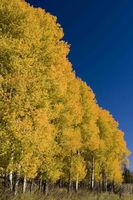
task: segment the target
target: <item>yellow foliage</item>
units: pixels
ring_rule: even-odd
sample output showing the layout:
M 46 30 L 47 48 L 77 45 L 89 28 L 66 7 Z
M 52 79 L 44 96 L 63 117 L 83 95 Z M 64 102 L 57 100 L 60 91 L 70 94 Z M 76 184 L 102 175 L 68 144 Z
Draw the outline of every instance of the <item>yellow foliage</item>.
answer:
M 71 181 L 80 181 L 84 179 L 86 175 L 90 170 L 90 165 L 93 155 L 95 162 L 95 179 L 100 182 L 103 170 L 108 180 L 118 183 L 122 182 L 122 165 L 128 163 L 129 150 L 127 149 L 123 134 L 119 129 L 118 123 L 109 112 L 100 108 L 96 102 L 95 95 L 89 86 L 78 78 L 73 71 L 72 66 L 67 57 L 70 48 L 68 44 L 62 40 L 64 35 L 63 30 L 57 22 L 56 17 L 39 8 L 34 8 L 22 0 L 0 0 L 0 82 L 0 170 L 16 172 L 21 176 L 25 176 L 28 178 L 34 178 L 38 175 L 45 180 L 48 179 L 55 182 L 64 176 L 68 181 L 71 175 Z

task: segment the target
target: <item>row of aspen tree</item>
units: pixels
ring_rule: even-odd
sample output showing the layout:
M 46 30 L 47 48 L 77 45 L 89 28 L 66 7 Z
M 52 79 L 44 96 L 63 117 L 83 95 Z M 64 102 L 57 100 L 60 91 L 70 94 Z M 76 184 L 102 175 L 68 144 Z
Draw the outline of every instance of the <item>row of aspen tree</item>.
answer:
M 0 0 L 0 175 L 6 187 L 11 191 L 17 193 L 20 184 L 23 192 L 29 188 L 29 184 L 38 181 L 38 187 L 47 193 L 48 189 L 48 183 L 54 185 L 59 183 L 60 187 L 63 185 L 69 189 L 74 186 L 77 192 L 79 187 L 83 183 L 93 190 L 96 185 L 101 184 L 106 190 L 110 184 L 118 184 L 122 183 L 122 172 L 123 166 L 126 166 L 128 162 L 129 151 L 126 146 L 123 132 L 119 129 L 119 125 L 109 112 L 98 106 L 93 92 L 87 84 L 80 79 L 76 77 L 71 64 L 67 57 L 69 50 L 69 45 L 62 40 L 63 36 L 63 30 L 57 22 L 57 18 L 39 8 L 32 7 L 23 0 Z

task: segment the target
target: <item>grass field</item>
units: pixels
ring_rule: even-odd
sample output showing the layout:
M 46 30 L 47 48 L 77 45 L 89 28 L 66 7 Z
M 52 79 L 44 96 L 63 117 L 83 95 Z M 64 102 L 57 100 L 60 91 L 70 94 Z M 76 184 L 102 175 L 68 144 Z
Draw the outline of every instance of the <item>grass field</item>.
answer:
M 107 193 L 97 194 L 92 194 L 88 192 L 79 192 L 78 194 L 74 193 L 68 194 L 63 192 L 57 193 L 58 192 L 53 192 L 52 194 L 46 197 L 42 194 L 36 193 L 27 193 L 22 195 L 22 194 L 15 197 L 12 196 L 7 194 L 1 194 L 0 200 L 133 200 L 133 195 L 128 195 L 130 194 L 122 195 L 120 198 L 119 195 L 111 194 Z

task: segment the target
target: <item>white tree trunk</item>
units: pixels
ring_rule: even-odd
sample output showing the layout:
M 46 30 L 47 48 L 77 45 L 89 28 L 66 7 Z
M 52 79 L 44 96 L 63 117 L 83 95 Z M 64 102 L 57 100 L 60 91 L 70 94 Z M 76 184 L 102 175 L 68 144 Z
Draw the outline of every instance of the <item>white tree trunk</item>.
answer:
M 25 193 L 26 189 L 27 182 L 26 177 L 24 177 L 23 184 L 23 193 Z
M 75 188 L 76 192 L 78 192 L 79 184 L 79 180 L 78 175 L 77 173 L 76 184 Z
M 14 186 L 14 194 L 16 197 L 18 190 L 18 188 L 20 176 L 20 164 L 18 167 L 18 173 L 16 175 Z
M 41 177 L 39 184 L 39 190 L 42 191 L 42 179 Z
M 11 170 L 9 174 L 10 187 L 10 190 L 12 193 L 13 189 L 13 172 Z
M 48 180 L 45 180 L 45 189 L 44 187 L 45 196 L 47 196 L 49 191 L 48 192 L 49 188 L 49 185 Z
M 95 179 L 94 181 L 95 176 L 94 165 L 94 156 L 92 159 L 92 168 L 91 181 L 91 188 L 92 192 L 94 188 L 94 183 Z
M 18 190 L 19 178 L 17 174 L 16 176 L 16 180 L 14 186 L 14 194 L 16 197 Z

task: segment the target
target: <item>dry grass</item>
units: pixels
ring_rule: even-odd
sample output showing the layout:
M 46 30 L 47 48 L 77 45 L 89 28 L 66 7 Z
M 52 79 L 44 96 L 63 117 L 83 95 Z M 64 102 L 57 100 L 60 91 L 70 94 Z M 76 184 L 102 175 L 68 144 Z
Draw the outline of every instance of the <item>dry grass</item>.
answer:
M 15 197 L 14 197 L 10 195 L 5 194 L 1 195 L 0 200 L 133 200 L 133 195 L 129 195 L 127 194 L 120 197 L 118 195 L 106 193 L 99 194 L 95 194 L 87 192 L 79 192 L 78 194 L 74 193 L 69 194 L 65 193 L 67 192 L 61 191 L 60 192 L 54 191 L 47 197 L 44 196 L 44 194 L 34 193 L 28 193 L 28 192 L 24 194 L 19 195 Z

